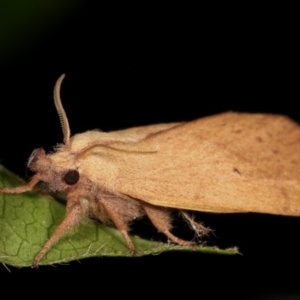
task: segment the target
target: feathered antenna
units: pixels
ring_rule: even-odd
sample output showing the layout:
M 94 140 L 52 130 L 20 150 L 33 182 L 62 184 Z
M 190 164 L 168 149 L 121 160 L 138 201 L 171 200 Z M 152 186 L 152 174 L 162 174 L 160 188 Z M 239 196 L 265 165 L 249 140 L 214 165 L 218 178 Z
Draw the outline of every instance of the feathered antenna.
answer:
M 70 130 L 68 120 L 64 109 L 61 102 L 60 94 L 61 84 L 65 76 L 65 74 L 62 74 L 58 79 L 56 82 L 54 89 L 54 100 L 55 104 L 59 117 L 63 133 L 64 139 L 63 137 L 64 144 L 68 146 L 69 145 L 70 137 Z

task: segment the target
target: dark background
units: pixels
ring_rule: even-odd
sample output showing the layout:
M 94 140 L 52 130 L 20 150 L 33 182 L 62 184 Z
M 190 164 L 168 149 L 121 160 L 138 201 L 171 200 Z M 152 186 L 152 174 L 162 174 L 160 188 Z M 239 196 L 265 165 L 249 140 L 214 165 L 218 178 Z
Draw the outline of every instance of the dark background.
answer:
M 53 101 L 53 89 L 55 81 L 63 73 L 67 73 L 60 92 L 73 134 L 96 128 L 106 131 L 162 122 L 187 121 L 204 116 L 230 110 L 236 111 L 276 113 L 287 115 L 299 122 L 300 114 L 297 104 L 299 100 L 296 59 L 298 41 L 295 18 L 291 9 L 279 7 L 181 6 L 158 7 L 127 5 L 106 7 L 95 1 L 62 1 L 63 5 L 44 8 L 37 6 L 26 9 L 18 5 L 3 8 L 0 13 L 1 43 L 0 62 L 1 116 L 1 163 L 22 177 L 27 177 L 26 162 L 32 150 L 40 146 L 49 151 L 56 144 L 62 142 L 62 134 Z M 122 291 L 134 294 L 135 284 L 155 293 L 162 285 L 176 296 L 176 289 L 184 289 L 188 295 L 194 293 L 214 295 L 219 292 L 244 299 L 260 295 L 294 295 L 300 290 L 297 278 L 292 273 L 300 267 L 298 242 L 300 219 L 294 218 L 254 214 L 218 215 L 202 214 L 198 217 L 216 232 L 208 238 L 208 244 L 223 247 L 238 246 L 243 255 L 232 257 L 182 253 L 170 253 L 152 257 L 134 258 L 97 258 L 73 262 L 68 266 L 42 267 L 37 270 L 10 268 L 11 272 L 0 266 L 1 277 L 18 282 L 28 277 L 33 282 L 42 280 L 42 275 L 57 278 L 72 278 L 74 285 L 90 277 L 90 285 L 96 282 L 105 289 L 106 281 L 114 281 L 119 285 L 124 285 Z

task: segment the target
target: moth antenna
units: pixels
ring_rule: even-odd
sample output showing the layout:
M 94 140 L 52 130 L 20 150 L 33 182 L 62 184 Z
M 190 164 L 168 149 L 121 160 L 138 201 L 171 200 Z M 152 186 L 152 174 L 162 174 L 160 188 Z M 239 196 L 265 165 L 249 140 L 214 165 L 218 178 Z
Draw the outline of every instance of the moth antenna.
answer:
M 70 130 L 68 120 L 64 109 L 61 102 L 60 93 L 61 85 L 63 80 L 65 76 L 65 74 L 62 74 L 58 79 L 56 82 L 54 89 L 54 100 L 55 104 L 59 117 L 61 125 L 64 138 L 63 137 L 64 144 L 68 146 L 70 142 Z
M 98 144 L 100 143 L 94 143 L 96 144 L 91 144 L 79 151 L 77 155 L 77 158 L 85 154 L 91 150 L 97 147 L 103 148 L 111 151 L 127 153 L 132 154 L 152 154 L 158 152 L 156 151 L 140 151 L 124 149 L 120 148 L 116 148 L 108 145 Z

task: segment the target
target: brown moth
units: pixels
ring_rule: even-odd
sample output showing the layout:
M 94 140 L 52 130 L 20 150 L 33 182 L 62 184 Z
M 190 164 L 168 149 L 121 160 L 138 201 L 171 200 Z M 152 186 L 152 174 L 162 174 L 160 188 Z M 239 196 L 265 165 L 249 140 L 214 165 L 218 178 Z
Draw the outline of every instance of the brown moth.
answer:
M 37 266 L 44 255 L 63 234 L 73 228 L 86 216 L 92 216 L 106 223 L 113 223 L 122 234 L 131 252 L 135 254 L 135 248 L 128 235 L 130 221 L 145 215 L 149 217 L 154 226 L 172 241 L 181 245 L 190 245 L 194 243 L 177 238 L 171 233 L 172 225 L 171 213 L 173 209 L 180 210 L 195 232 L 205 231 L 201 224 L 196 223 L 185 210 L 223 213 L 254 212 L 296 216 L 300 216 L 300 127 L 288 118 L 281 115 L 237 113 L 229 112 L 184 123 L 161 124 L 138 127 L 106 133 L 98 131 L 88 131 L 71 137 L 67 118 L 61 102 L 59 93 L 64 74 L 58 80 L 54 89 L 54 100 L 59 115 L 64 137 L 64 143 L 55 148 L 55 153 L 46 154 L 42 148 L 33 151 L 28 161 L 28 167 L 36 173 L 27 185 L 14 188 L 1 188 L 0 193 L 21 193 L 32 190 L 39 181 L 47 182 L 52 192 L 63 191 L 67 199 L 67 212 L 65 218 L 35 258 L 32 266 Z

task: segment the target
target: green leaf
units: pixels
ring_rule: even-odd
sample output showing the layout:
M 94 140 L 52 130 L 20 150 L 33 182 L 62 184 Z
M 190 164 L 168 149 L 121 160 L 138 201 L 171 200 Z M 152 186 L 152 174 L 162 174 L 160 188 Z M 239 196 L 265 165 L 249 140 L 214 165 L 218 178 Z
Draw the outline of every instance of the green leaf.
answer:
M 52 198 L 44 194 L 36 192 L 29 192 L 21 194 L 0 194 L 0 262 L 17 267 L 30 266 L 35 256 L 50 237 L 54 230 L 63 220 L 65 213 L 65 206 Z M 60 239 L 48 252 L 39 264 L 43 265 L 66 262 L 83 258 L 97 256 L 131 256 L 131 255 L 119 231 L 113 228 L 101 225 L 95 222 L 87 221 L 71 232 Z M 192 247 L 183 247 L 141 239 L 136 237 L 131 237 L 139 255 L 157 254 L 162 252 L 171 250 L 200 251 L 205 253 L 226 254 L 236 254 L 238 250 L 234 249 L 220 250 L 216 248 L 200 246 Z M 0 186 L 5 187 L 19 186 L 25 184 L 13 174 L 0 165 Z

